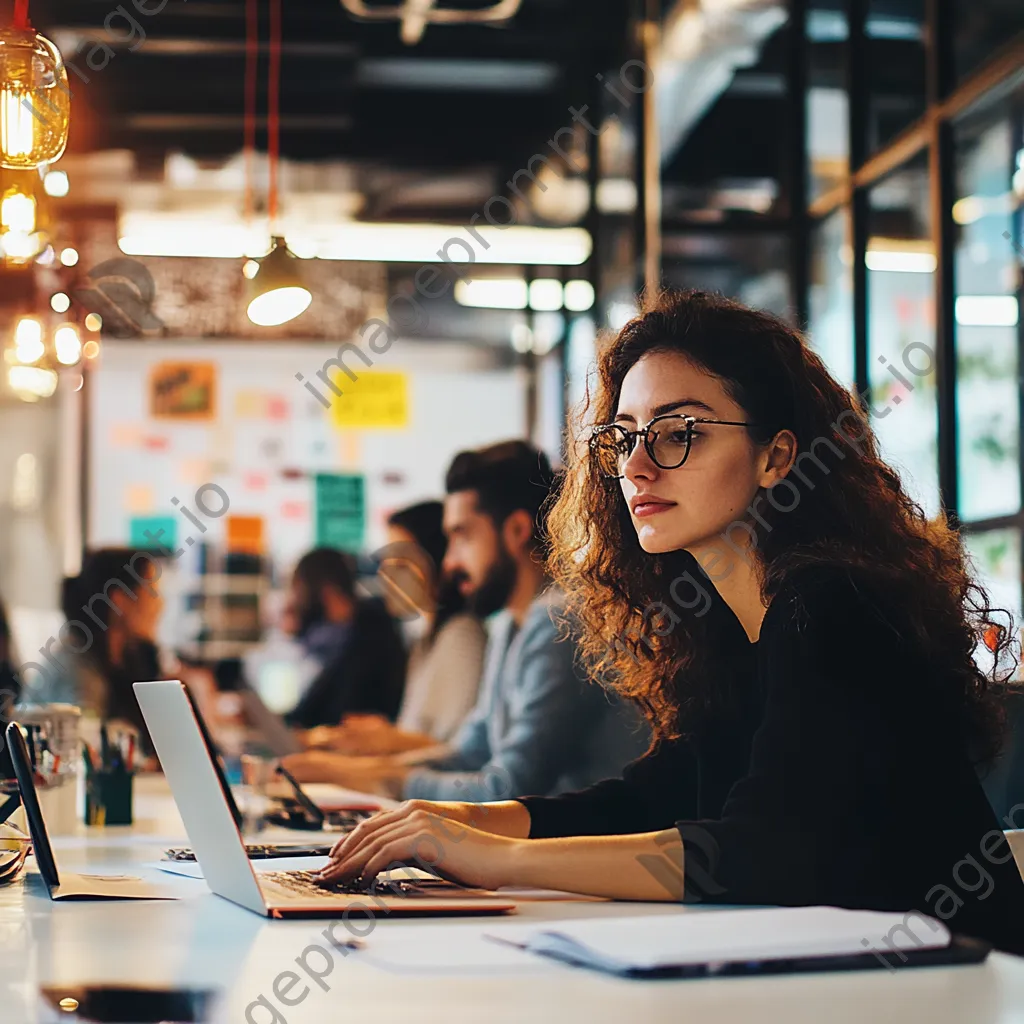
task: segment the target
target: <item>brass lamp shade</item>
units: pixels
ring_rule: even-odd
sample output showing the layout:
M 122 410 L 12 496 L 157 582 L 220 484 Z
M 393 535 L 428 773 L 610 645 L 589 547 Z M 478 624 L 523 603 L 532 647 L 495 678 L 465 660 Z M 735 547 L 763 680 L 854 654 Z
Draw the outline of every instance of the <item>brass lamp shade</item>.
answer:
M 278 326 L 294 319 L 307 309 L 312 300 L 312 295 L 303 283 L 297 259 L 288 249 L 284 237 L 274 236 L 271 252 L 259 262 L 259 269 L 247 283 L 247 313 L 251 321 L 258 326 Z

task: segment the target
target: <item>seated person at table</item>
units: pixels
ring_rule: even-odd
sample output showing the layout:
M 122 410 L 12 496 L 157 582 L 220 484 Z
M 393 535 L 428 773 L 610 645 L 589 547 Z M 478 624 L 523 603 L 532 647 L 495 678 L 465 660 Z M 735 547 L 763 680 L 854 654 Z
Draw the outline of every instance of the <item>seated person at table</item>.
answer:
M 1013 635 L 969 572 L 959 537 L 942 518 L 930 522 L 879 454 L 877 442 L 857 401 L 831 376 L 800 335 L 780 320 L 721 298 L 698 293 L 665 297 L 624 327 L 602 358 L 590 446 L 570 446 L 569 478 L 551 515 L 552 570 L 585 628 L 583 649 L 613 690 L 639 701 L 656 731 L 656 744 L 622 776 L 576 793 L 489 804 L 412 802 L 373 817 L 339 843 L 324 877 L 369 876 L 426 848 L 443 874 L 474 886 L 527 885 L 633 900 L 690 900 L 753 905 L 826 905 L 930 914 L 957 931 L 1024 953 L 1024 883 L 997 820 L 982 791 L 975 768 L 999 743 L 994 699 L 1006 663 L 986 656 L 981 637 L 994 630 L 998 655 L 1006 654 Z
M 60 631 L 60 643 L 51 639 L 40 652 L 39 664 L 25 665 L 21 701 L 27 703 L 64 702 L 79 705 L 88 716 L 137 735 L 142 756 L 151 758 L 153 751 L 146 725 L 132 688 L 135 682 L 166 678 L 157 643 L 157 629 L 165 605 L 160 590 L 161 565 L 153 555 L 128 549 L 107 548 L 86 553 L 80 574 L 63 580 L 61 603 L 66 622 Z
M 392 721 L 399 710 L 404 685 L 405 653 L 398 629 L 380 601 L 358 597 L 349 558 L 339 550 L 320 547 L 304 555 L 296 566 L 291 583 L 291 612 L 298 640 L 309 654 L 322 664 L 322 669 L 285 719 L 300 729 L 337 725 L 350 713 L 379 714 Z
M 551 586 L 541 558 L 543 525 L 538 519 L 553 483 L 547 457 L 524 442 L 511 442 L 457 455 L 447 475 L 444 523 L 449 543 L 443 569 L 456 579 L 472 610 L 482 617 L 493 615 L 479 700 L 447 751 L 415 766 L 408 757 L 361 758 L 320 751 L 294 755 L 284 761 L 300 778 L 410 797 L 481 800 L 566 791 L 614 775 L 646 746 L 647 735 L 632 710 L 577 674 L 574 644 L 564 636 L 557 614 L 562 604 L 561 594 Z
M 401 708 L 395 725 L 380 714 L 350 714 L 339 727 L 311 731 L 310 745 L 324 746 L 349 754 L 389 754 L 450 742 L 477 701 L 487 634 L 479 619 L 465 611 L 466 601 L 451 578 L 440 575 L 447 544 L 443 528 L 443 503 L 431 500 L 394 512 L 388 519 L 388 542 L 380 556 L 380 576 L 386 603 L 394 616 L 405 621 L 407 636 L 413 635 Z
M 0 599 L 0 717 L 0 725 L 11 719 L 5 713 L 18 699 L 21 687 L 19 674 L 15 666 L 15 658 L 12 639 L 6 607 L 2 599 Z

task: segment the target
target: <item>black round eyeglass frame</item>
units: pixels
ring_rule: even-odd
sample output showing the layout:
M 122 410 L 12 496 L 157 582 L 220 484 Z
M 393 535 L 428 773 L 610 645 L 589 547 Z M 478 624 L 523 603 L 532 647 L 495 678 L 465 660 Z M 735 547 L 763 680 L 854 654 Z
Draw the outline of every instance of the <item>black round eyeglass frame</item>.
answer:
M 589 443 L 590 453 L 603 477 L 610 480 L 620 480 L 624 478 L 624 473 L 614 474 L 607 473 L 601 466 L 598 450 L 602 438 L 610 434 L 618 434 L 622 439 L 621 443 L 628 457 L 632 455 L 638 439 L 643 438 L 645 451 L 655 466 L 666 471 L 679 468 L 686 462 L 691 450 L 694 426 L 698 424 L 709 424 L 748 427 L 756 427 L 757 423 L 742 421 L 727 421 L 669 413 L 652 419 L 645 425 L 636 430 L 628 430 L 620 424 L 614 423 L 600 425 L 594 428 Z M 669 465 L 660 462 L 655 454 L 654 447 L 658 438 L 658 432 L 651 429 L 658 423 L 669 419 L 676 420 L 683 420 L 687 425 L 684 454 L 680 460 Z

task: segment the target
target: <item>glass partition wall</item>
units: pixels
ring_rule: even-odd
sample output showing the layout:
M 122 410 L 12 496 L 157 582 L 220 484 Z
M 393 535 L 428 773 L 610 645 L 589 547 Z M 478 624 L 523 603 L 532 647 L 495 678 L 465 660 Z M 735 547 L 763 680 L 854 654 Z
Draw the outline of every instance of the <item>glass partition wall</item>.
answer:
M 970 556 L 994 601 L 1021 617 L 1024 568 L 1021 423 L 1024 277 L 1024 3 L 994 0 L 790 0 L 791 27 L 803 41 L 807 97 L 805 145 L 807 272 L 807 326 L 810 340 L 837 378 L 864 395 L 886 459 L 898 468 L 910 493 L 931 514 L 942 508 L 962 527 Z

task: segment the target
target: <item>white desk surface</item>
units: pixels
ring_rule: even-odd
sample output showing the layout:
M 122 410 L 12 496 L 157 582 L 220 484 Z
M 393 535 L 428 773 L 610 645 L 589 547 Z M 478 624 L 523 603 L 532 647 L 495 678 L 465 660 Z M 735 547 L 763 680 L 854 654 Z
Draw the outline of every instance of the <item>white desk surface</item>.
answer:
M 378 920 L 363 949 L 344 958 L 333 951 L 333 969 L 323 980 L 329 992 L 312 983 L 294 962 L 312 942 L 327 946 L 320 934 L 329 922 L 271 922 L 210 894 L 204 883 L 137 867 L 159 858 L 168 842 L 185 845 L 184 831 L 161 780 L 144 779 L 136 796 L 137 824 L 134 829 L 81 830 L 81 835 L 54 840 L 58 862 L 63 870 L 104 873 L 134 872 L 176 887 L 184 897 L 178 902 L 51 903 L 32 863 L 26 879 L 0 889 L 0 1023 L 33 1024 L 39 1019 L 37 991 L 43 983 L 105 982 L 217 988 L 225 993 L 216 1020 L 227 1024 L 317 1024 L 344 1020 L 457 1024 L 544 1022 L 602 1024 L 615 1021 L 787 1024 L 909 1024 L 1024 1024 L 1024 960 L 994 953 L 983 966 L 761 978 L 639 982 L 616 979 L 535 959 L 477 939 L 481 930 L 501 928 L 502 919 Z M 541 902 L 524 905 L 507 921 L 550 920 L 581 915 L 628 915 L 690 912 L 671 905 Z M 289 992 L 293 998 L 310 989 L 300 1004 L 286 1008 L 273 993 L 274 978 L 291 969 L 304 980 Z M 278 1014 L 253 1004 L 262 994 Z M 320 967 L 316 953 L 308 961 Z

